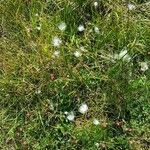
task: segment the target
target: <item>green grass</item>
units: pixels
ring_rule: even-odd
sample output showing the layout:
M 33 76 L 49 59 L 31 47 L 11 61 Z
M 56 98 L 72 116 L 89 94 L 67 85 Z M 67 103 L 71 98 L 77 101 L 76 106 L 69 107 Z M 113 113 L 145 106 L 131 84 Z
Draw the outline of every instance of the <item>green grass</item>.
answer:
M 5 0 L 0 1 L 1 20 L 0 33 L 1 33 L 0 48 L 0 104 L 1 108 L 0 113 L 0 149 L 7 150 L 60 150 L 143 150 L 150 150 L 150 69 L 142 72 L 140 62 L 146 62 L 150 68 L 150 4 L 148 0 L 135 0 L 131 1 L 121 0 L 104 0 L 98 1 L 98 6 L 94 8 L 94 1 L 90 0 Z M 130 61 L 125 61 L 124 58 L 118 59 L 114 59 L 114 54 L 118 54 L 123 50 L 127 50 L 130 57 Z M 55 36 L 61 38 L 62 42 L 61 46 L 57 48 L 53 46 L 52 41 Z M 82 103 L 86 103 L 89 109 L 87 113 L 81 114 L 78 110 Z M 69 121 L 64 113 L 66 111 L 73 111 L 75 115 L 74 121 Z M 61 31 L 57 28 L 60 22 L 65 22 L 67 26 L 66 31 Z M 85 50 L 80 57 L 75 57 L 74 52 L 79 49 L 83 46 Z M 80 33 L 77 28 L 80 24 L 85 26 L 85 30 Z M 127 6 L 128 2 L 135 5 L 135 9 L 129 10 Z M 94 118 L 98 119 L 100 124 L 96 126 L 92 123 Z M 59 57 L 53 57 L 54 51 L 60 51 Z M 94 32 L 94 26 L 99 28 L 99 34 Z M 40 31 L 36 27 L 41 27 Z

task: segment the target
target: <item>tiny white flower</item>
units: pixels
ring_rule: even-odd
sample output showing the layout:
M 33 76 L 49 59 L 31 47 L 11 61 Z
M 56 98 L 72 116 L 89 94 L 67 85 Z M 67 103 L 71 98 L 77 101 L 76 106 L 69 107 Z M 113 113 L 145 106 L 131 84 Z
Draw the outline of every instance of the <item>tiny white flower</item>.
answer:
M 83 114 L 84 114 L 88 111 L 88 107 L 87 104 L 84 103 L 83 102 L 79 108 L 79 112 Z
M 98 2 L 96 0 L 94 3 L 95 8 L 96 7 L 98 6 Z
M 63 113 L 66 115 L 69 113 L 66 111 Z
M 131 58 L 129 55 L 130 54 L 126 54 L 123 58 L 124 61 L 129 62 L 130 62 Z
M 127 50 L 122 50 L 119 54 L 119 58 L 122 58 L 127 54 Z
M 40 15 L 37 13 L 34 15 L 37 17 Z
M 99 143 L 95 143 L 95 145 L 97 148 L 101 145 Z
M 144 71 L 148 70 L 149 67 L 148 66 L 147 62 L 142 62 L 140 63 L 141 69 L 141 71 L 146 72 Z
M 83 25 L 79 25 L 78 30 L 79 31 L 81 32 L 85 30 L 84 26 Z
M 114 59 L 119 59 L 117 60 L 123 59 L 123 61 L 125 61 L 129 62 L 131 59 L 131 58 L 128 53 L 127 50 L 123 50 L 118 54 L 114 54 Z
M 37 25 L 39 26 L 36 26 L 36 29 L 40 31 L 41 29 L 41 25 Z
M 62 43 L 61 39 L 55 36 L 52 41 L 53 46 L 55 47 L 59 47 Z
M 95 119 L 93 121 L 94 126 L 95 125 L 99 125 L 100 124 L 99 120 Z
M 65 22 L 61 22 L 58 26 L 59 30 L 64 31 L 65 31 L 66 27 L 67 27 Z
M 75 116 L 73 112 L 71 112 L 67 114 L 67 119 L 70 121 L 74 121 Z
M 94 32 L 98 34 L 100 33 L 99 28 L 95 26 L 94 28 Z
M 134 10 L 136 8 L 135 5 L 131 4 L 128 4 L 128 9 L 130 10 Z
M 80 51 L 75 51 L 74 54 L 75 57 L 79 57 L 83 55 L 82 54 Z

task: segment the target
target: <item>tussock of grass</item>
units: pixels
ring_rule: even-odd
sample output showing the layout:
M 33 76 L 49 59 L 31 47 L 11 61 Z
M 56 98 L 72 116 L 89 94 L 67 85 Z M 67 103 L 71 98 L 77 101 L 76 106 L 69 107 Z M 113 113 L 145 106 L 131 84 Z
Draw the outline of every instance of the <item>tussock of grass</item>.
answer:
M 74 149 L 93 150 L 100 149 L 117 150 L 122 149 L 141 150 L 150 148 L 150 119 L 149 115 L 150 109 L 150 67 L 142 71 L 141 66 L 141 62 L 147 63 L 146 67 L 150 66 L 150 3 L 145 0 L 137 0 L 129 1 L 113 0 L 98 1 L 98 6 L 94 7 L 94 1 L 82 0 L 47 0 L 43 1 L 37 0 L 15 0 L 9 0 L 5 1 L 1 1 L 1 14 L 0 71 L 0 103 L 1 107 L 0 116 L 0 128 L 1 132 L 0 137 L 0 149 L 45 149 L 60 150 Z M 88 111 L 84 114 L 79 113 L 79 107 L 85 103 L 88 105 Z M 74 121 L 68 121 L 66 112 L 72 112 L 75 117 Z M 66 31 L 60 31 L 57 26 L 63 21 L 66 25 Z M 53 42 L 54 37 L 60 40 L 60 47 L 54 47 Z M 78 30 L 79 25 L 83 25 L 85 30 L 80 33 Z M 93 121 L 95 118 L 99 120 L 100 124 L 94 126 Z M 132 4 L 136 7 L 132 10 L 128 9 L 128 4 Z M 120 57 L 127 50 L 127 55 Z M 96 34 L 95 29 L 99 29 Z

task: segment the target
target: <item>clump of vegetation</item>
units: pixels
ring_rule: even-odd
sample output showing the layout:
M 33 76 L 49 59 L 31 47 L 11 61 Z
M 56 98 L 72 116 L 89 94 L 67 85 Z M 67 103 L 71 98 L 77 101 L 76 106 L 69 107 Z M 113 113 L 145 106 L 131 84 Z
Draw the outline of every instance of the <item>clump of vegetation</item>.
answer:
M 59 0 L 1 0 L 1 40 L 0 44 L 1 48 L 0 53 L 0 104 L 1 108 L 0 113 L 0 148 L 5 150 L 8 149 L 14 149 L 24 150 L 28 149 L 45 150 L 80 150 L 94 150 L 98 149 L 105 150 L 148 150 L 150 147 L 150 51 L 150 2 L 145 0 L 135 0 L 131 1 L 127 0 Z

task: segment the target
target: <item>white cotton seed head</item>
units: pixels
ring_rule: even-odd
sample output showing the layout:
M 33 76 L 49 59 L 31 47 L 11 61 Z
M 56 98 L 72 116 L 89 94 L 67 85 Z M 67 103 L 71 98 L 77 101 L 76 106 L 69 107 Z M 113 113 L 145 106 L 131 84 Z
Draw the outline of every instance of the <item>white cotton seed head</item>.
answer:
M 40 15 L 37 13 L 34 15 L 37 17 Z
M 74 54 L 75 57 L 79 57 L 83 55 L 82 54 L 80 51 L 75 51 Z
M 75 116 L 73 112 L 71 112 L 67 114 L 67 119 L 70 121 L 74 121 Z
M 127 54 L 123 57 L 123 61 L 130 62 L 131 58 L 129 54 Z
M 84 31 L 85 29 L 83 25 L 79 25 L 78 30 L 80 32 Z
M 119 58 L 121 59 L 122 58 L 127 54 L 127 50 L 122 50 L 119 54 Z
M 95 8 L 96 7 L 98 6 L 98 2 L 96 0 L 94 3 Z
M 61 39 L 57 37 L 54 37 L 52 41 L 53 46 L 55 47 L 59 47 L 62 43 Z
M 40 25 L 35 28 L 40 31 L 41 29 L 41 25 Z
M 80 105 L 82 106 L 79 107 L 79 112 L 83 114 L 84 114 L 88 111 L 88 107 L 87 104 L 84 103 Z
M 119 54 L 119 59 L 123 59 L 123 61 L 130 62 L 131 58 L 127 51 L 128 50 L 122 50 Z
M 66 115 L 69 113 L 66 111 L 63 113 Z
M 128 4 L 128 9 L 130 10 L 134 10 L 136 8 L 135 5 L 131 4 Z
M 124 61 L 129 62 L 131 59 L 130 55 L 128 54 L 127 50 L 123 50 L 118 54 L 114 54 L 114 59 L 118 60 L 122 59 Z
M 99 143 L 95 143 L 95 145 L 97 148 L 101 145 Z
M 100 33 L 100 32 L 98 27 L 94 27 L 94 32 L 98 34 Z
M 98 119 L 94 119 L 93 122 L 94 125 L 99 125 L 100 123 Z
M 59 30 L 64 31 L 65 31 L 66 27 L 67 27 L 65 22 L 61 22 L 58 26 Z
M 141 69 L 141 71 L 146 72 L 144 71 L 148 70 L 149 67 L 148 66 L 147 62 L 142 62 L 140 63 Z

